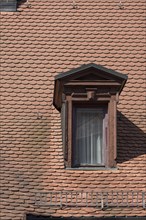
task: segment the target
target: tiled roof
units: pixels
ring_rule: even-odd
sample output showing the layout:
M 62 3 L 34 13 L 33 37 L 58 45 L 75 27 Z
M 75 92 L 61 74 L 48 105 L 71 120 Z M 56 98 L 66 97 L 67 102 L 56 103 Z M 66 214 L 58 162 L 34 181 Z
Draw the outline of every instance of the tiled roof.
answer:
M 145 24 L 144 19 L 145 0 L 122 1 L 123 6 L 119 7 L 119 0 L 98 0 L 75 0 L 76 6 L 72 6 L 74 1 L 62 0 L 44 0 L 40 1 L 30 0 L 31 6 L 27 7 L 27 3 L 23 1 L 16 12 L 1 12 L 1 19 L 1 111 L 1 191 L 1 210 L 0 215 L 2 220 L 21 220 L 26 213 L 51 215 L 58 216 L 146 216 L 146 211 L 142 208 L 118 208 L 103 210 L 88 207 L 57 209 L 35 206 L 35 193 L 51 190 L 82 190 L 86 191 L 115 190 L 146 190 L 146 168 L 145 127 L 145 49 Z M 118 109 L 118 156 L 117 161 L 118 169 L 112 170 L 65 170 L 64 167 L 61 137 L 60 115 L 52 105 L 54 84 L 54 77 L 61 72 L 66 72 L 87 63 L 94 63 L 128 75 L 128 80 L 121 94 Z

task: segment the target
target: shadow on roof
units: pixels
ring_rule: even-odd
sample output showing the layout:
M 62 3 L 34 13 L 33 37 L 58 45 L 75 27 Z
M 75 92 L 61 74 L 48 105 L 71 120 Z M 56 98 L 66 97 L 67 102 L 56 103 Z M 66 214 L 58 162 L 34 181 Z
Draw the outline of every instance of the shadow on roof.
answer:
M 117 129 L 117 135 L 118 139 L 117 142 L 117 162 L 120 163 L 127 161 L 128 161 L 133 158 L 146 154 L 146 149 L 145 145 L 146 135 L 144 132 L 120 112 L 118 112 Z
M 27 2 L 27 0 L 17 0 L 17 6 L 19 7 Z
M 26 220 L 146 220 L 146 217 L 131 217 L 133 216 L 129 217 L 113 217 L 115 216 L 111 217 L 93 217 L 95 216 L 89 217 L 57 217 L 45 216 L 39 215 L 27 214 L 26 216 Z

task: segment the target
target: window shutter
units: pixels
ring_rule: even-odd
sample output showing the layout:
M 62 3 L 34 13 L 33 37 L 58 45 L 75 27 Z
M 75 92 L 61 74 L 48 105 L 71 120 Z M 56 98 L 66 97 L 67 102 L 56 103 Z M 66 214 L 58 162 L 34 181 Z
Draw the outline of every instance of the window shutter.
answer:
M 114 124 L 115 128 L 114 133 L 115 138 L 114 141 L 115 139 L 114 146 L 114 163 L 116 163 L 117 155 L 117 104 L 115 101 L 114 105 L 115 103 L 114 108 L 114 112 L 115 110 L 114 115 Z
M 103 146 L 104 152 L 103 151 L 104 154 L 104 163 L 107 164 L 108 164 L 108 156 L 109 152 L 108 145 L 108 115 L 106 112 L 105 117 L 103 121 L 103 144 L 104 148 Z
M 67 130 L 68 130 L 67 126 L 68 122 L 67 117 L 68 113 L 67 110 L 68 106 L 67 105 L 67 101 L 64 101 L 62 105 L 61 114 L 62 131 L 62 138 L 63 146 L 64 158 L 66 162 L 68 159 L 68 146 L 67 148 L 68 142 L 68 137 L 67 133 L 68 134 Z

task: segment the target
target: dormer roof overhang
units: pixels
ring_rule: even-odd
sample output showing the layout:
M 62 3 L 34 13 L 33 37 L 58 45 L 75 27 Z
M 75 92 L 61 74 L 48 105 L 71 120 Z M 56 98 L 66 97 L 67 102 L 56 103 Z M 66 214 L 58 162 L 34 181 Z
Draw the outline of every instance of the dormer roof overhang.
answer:
M 100 87 L 104 88 L 105 87 L 109 88 L 109 92 L 112 88 L 116 88 L 116 93 L 120 94 L 128 78 L 128 76 L 126 75 L 99 65 L 92 63 L 89 64 L 80 66 L 81 67 L 62 73 L 61 73 L 55 76 L 55 83 L 54 90 L 53 105 L 60 111 L 62 104 L 62 97 L 64 93 L 65 89 L 65 87 L 71 87 L 71 88 L 75 87 L 75 86 L 80 88 L 82 87 L 98 89 Z

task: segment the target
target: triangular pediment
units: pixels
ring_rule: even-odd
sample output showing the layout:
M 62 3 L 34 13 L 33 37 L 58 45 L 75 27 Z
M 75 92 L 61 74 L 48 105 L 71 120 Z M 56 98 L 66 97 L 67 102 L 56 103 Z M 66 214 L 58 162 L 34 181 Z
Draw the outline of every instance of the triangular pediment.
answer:
M 109 80 L 103 76 L 96 74 L 91 72 L 91 73 L 84 75 L 83 73 L 83 76 L 80 76 L 73 80 L 89 81 L 98 80 Z
M 63 93 L 66 91 L 65 88 L 73 92 L 77 89 L 84 88 L 93 88 L 106 87 L 110 92 L 111 88 L 114 88 L 116 92 L 120 93 L 127 79 L 127 75 L 123 74 L 120 73 L 104 67 L 100 65 L 97 65 L 93 63 L 85 65 L 83 65 L 80 67 L 60 74 L 55 77 L 54 99 L 53 102 L 54 106 L 59 110 L 61 108 L 62 98 Z
M 66 81 L 64 82 L 75 80 L 84 80 L 82 81 L 89 80 L 109 80 L 122 81 L 124 78 L 126 81 L 127 77 L 127 76 L 118 72 L 112 70 L 104 67 L 100 65 L 97 65 L 93 63 L 85 65 L 83 65 L 81 67 L 74 69 L 71 70 L 60 74 L 55 77 L 55 80 Z

